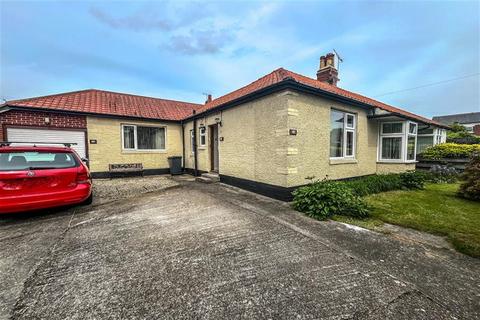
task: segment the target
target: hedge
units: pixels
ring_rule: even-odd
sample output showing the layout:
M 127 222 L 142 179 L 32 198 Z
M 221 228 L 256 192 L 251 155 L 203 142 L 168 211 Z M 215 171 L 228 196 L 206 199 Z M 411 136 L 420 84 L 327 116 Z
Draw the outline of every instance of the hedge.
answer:
M 435 160 L 445 158 L 452 158 L 456 159 L 461 158 L 470 158 L 476 153 L 480 153 L 480 145 L 457 144 L 453 143 L 445 143 L 432 146 L 427 148 L 421 155 L 422 158 L 431 160 Z

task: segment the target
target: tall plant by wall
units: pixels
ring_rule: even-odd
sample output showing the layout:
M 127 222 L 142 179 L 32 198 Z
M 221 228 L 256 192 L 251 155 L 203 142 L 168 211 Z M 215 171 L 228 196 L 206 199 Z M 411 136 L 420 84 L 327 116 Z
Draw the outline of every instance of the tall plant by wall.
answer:
M 459 195 L 465 198 L 480 201 L 480 153 L 475 153 L 472 157 L 470 161 L 466 167 L 462 177 L 463 181 L 460 186 Z

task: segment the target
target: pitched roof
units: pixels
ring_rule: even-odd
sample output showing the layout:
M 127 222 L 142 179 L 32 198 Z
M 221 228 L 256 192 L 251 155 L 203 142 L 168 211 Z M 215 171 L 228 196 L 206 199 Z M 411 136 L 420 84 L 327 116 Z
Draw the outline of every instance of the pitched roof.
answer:
M 433 120 L 441 123 L 446 125 L 450 125 L 454 123 L 466 124 L 471 123 L 480 123 L 480 112 L 474 112 L 470 113 L 456 114 L 441 116 L 437 116 L 433 117 Z
M 53 110 L 57 110 L 97 114 L 114 115 L 152 119 L 173 120 L 180 120 L 192 114 L 193 110 L 200 108 L 202 105 L 191 103 L 147 97 L 129 94 L 119 93 L 94 89 L 85 90 L 52 95 L 19 100 L 9 101 L 3 104 L 12 107 L 19 107 L 36 108 L 49 111 Z
M 88 113 L 168 120 L 181 120 L 191 117 L 194 109 L 197 114 L 223 106 L 247 95 L 272 86 L 286 80 L 292 80 L 300 84 L 358 102 L 429 124 L 444 126 L 443 124 L 367 97 L 293 72 L 285 69 L 279 68 L 268 74 L 245 86 L 213 100 L 204 105 L 170 100 L 92 89 L 40 97 L 5 102 L 3 106 L 18 107 L 28 107 L 49 110 L 57 110 Z
M 443 126 L 443 125 L 430 119 L 423 117 L 401 109 L 361 95 L 305 76 L 282 68 L 279 68 L 244 87 L 213 100 L 197 111 L 199 113 L 215 108 L 246 95 L 288 79 L 292 79 L 298 83 L 337 95 L 342 97 L 351 99 L 390 112 L 396 113 L 425 123 Z

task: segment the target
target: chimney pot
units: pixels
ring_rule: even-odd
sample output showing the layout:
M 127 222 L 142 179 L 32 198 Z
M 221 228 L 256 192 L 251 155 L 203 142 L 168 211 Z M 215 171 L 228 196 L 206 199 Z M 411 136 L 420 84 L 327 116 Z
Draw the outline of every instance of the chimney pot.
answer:
M 328 84 L 336 86 L 338 81 L 339 81 L 338 75 L 338 71 L 335 67 L 334 58 L 335 55 L 333 53 L 329 53 L 324 56 L 320 56 L 320 67 L 318 71 L 317 72 L 317 80 L 321 82 L 328 83 Z
M 205 101 L 205 105 L 206 104 L 212 101 L 212 95 L 210 94 L 207 95 L 207 100 Z
M 325 56 L 321 56 L 320 59 L 320 66 L 319 68 L 321 69 L 325 67 L 326 65 L 326 58 Z

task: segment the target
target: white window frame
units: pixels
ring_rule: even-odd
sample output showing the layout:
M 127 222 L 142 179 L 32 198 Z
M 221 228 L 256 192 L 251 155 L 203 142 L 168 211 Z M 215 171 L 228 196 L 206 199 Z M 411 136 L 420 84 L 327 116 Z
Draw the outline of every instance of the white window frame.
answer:
M 418 124 L 414 122 L 408 121 L 406 124 L 406 129 L 405 148 L 405 161 L 408 162 L 412 162 L 416 161 L 417 143 Z M 414 155 L 413 159 L 408 159 L 408 140 L 410 137 L 414 137 Z M 414 132 L 410 134 L 410 128 L 411 124 L 415 126 Z
M 432 137 L 433 145 L 435 145 L 446 142 L 446 129 L 436 128 L 431 129 L 433 130 L 432 133 L 422 134 L 418 134 L 417 132 L 417 137 Z
M 416 162 L 417 139 L 418 127 L 418 123 L 410 121 L 389 121 L 385 122 L 379 122 L 379 132 L 378 155 L 378 161 L 381 162 L 406 163 Z M 383 138 L 401 138 L 400 159 L 386 159 L 382 158 Z M 399 133 L 383 133 L 383 128 L 384 124 L 394 124 L 397 123 L 402 123 L 402 131 Z M 408 137 L 413 137 L 411 136 L 415 137 L 415 142 L 414 159 L 407 159 L 408 153 Z M 415 133 L 410 133 L 410 126 L 411 124 L 415 126 Z
M 192 128 L 190 131 L 190 142 L 191 146 L 190 150 L 193 155 L 195 152 L 195 144 L 194 137 L 195 139 L 194 131 Z
M 199 126 L 199 146 L 201 147 L 205 147 L 207 143 L 207 131 L 205 126 L 201 126 L 200 128 Z M 202 138 L 204 139 L 204 143 L 202 143 Z
M 355 114 L 332 108 L 331 111 L 339 112 L 344 114 L 343 133 L 343 134 L 342 157 L 330 157 L 331 160 L 344 159 L 355 159 L 356 149 L 356 136 L 357 118 Z M 347 149 L 347 132 L 353 132 L 353 138 L 352 155 L 346 155 Z M 352 116 L 353 118 L 353 126 L 351 127 L 348 126 L 347 121 L 348 116 Z M 329 146 L 329 154 L 330 152 L 330 144 Z M 330 121 L 331 121 L 331 117 L 330 116 Z M 331 141 L 328 142 L 331 143 Z
M 149 125 L 125 124 L 121 124 L 121 137 L 122 151 L 146 152 L 165 152 L 167 149 L 167 126 Z M 163 128 L 164 130 L 164 134 L 165 148 L 161 149 L 138 149 L 137 132 L 137 127 L 144 127 Z M 133 127 L 134 129 L 134 148 L 125 148 L 124 139 L 124 127 Z

